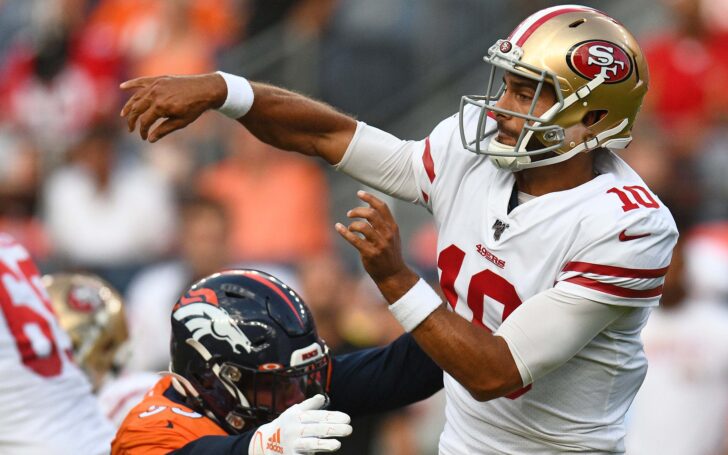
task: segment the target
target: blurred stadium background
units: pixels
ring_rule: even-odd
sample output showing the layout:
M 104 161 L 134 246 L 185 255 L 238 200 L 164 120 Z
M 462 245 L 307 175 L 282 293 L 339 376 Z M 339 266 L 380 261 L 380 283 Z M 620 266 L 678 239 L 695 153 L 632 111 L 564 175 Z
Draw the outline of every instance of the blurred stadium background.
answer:
M 87 269 L 106 278 L 125 294 L 132 332 L 130 369 L 159 370 L 167 366 L 168 309 L 189 282 L 225 266 L 241 264 L 267 269 L 293 283 L 314 309 L 321 334 L 337 352 L 385 343 L 401 333 L 361 270 L 354 251 L 338 239 L 332 226 L 356 203 L 357 184 L 324 164 L 269 148 L 217 113 L 209 113 L 191 127 L 150 146 L 128 133 L 118 114 L 126 96 L 117 87 L 122 80 L 145 75 L 199 73 L 220 69 L 288 87 L 323 100 L 371 124 L 412 140 L 426 136 L 438 120 L 457 111 L 461 94 L 483 92 L 487 67 L 480 61 L 489 46 L 536 9 L 564 2 L 507 0 L 0 0 L 0 230 L 9 232 L 30 249 L 46 272 Z M 652 82 L 632 146 L 622 154 L 671 209 L 682 232 L 686 274 L 673 273 L 674 300 L 718 311 L 707 319 L 719 322 L 728 308 L 728 0 L 615 0 L 584 2 L 618 18 L 637 35 L 649 60 Z M 728 453 L 724 438 L 728 429 L 728 326 L 717 323 L 713 332 L 696 341 L 702 319 L 686 316 L 648 333 L 657 341 L 645 340 L 657 379 L 660 399 L 645 400 L 648 412 L 667 416 L 639 433 L 642 439 L 652 439 L 656 431 L 688 437 L 710 425 L 719 428 L 707 447 L 674 453 Z M 442 396 L 399 413 L 360 421 L 342 453 L 434 454 L 442 420 Z M 427 279 L 436 280 L 435 234 L 426 211 L 392 200 L 409 260 Z M 685 385 L 683 401 L 664 398 Z M 711 413 L 698 405 L 710 401 Z

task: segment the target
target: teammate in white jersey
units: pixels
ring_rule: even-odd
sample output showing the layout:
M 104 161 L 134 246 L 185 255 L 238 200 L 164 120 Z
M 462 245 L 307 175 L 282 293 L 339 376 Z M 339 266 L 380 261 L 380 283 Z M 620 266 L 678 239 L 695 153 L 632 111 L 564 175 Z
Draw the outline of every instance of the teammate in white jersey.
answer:
M 70 341 L 59 325 L 35 265 L 27 250 L 8 235 L 0 232 L 0 372 L 0 405 L 4 411 L 0 414 L 0 453 L 10 455 L 87 454 L 91 455 L 109 453 L 114 430 L 104 417 L 91 391 L 91 386 L 81 370 L 73 363 Z
M 628 146 L 634 121 L 648 86 L 647 65 L 637 42 L 619 22 L 592 8 L 569 5 L 544 9 L 525 19 L 508 38 L 493 44 L 484 60 L 493 67 L 485 96 L 464 96 L 459 114 L 442 121 L 423 142 L 404 141 L 300 95 L 224 73 L 187 77 L 139 78 L 121 85 L 136 92 L 121 111 L 132 132 L 138 123 L 141 137 L 153 142 L 195 120 L 205 110 L 215 108 L 236 119 L 260 139 L 279 148 L 322 157 L 338 169 L 387 194 L 425 206 L 433 215 L 439 230 L 438 267 L 447 305 L 400 260 L 396 225 L 384 204 L 366 193 L 360 197 L 372 205 L 349 211 L 350 218 L 364 218 L 336 230 L 359 249 L 365 266 L 405 328 L 445 371 L 446 425 L 440 440 L 441 454 L 519 453 L 534 454 L 570 452 L 623 453 L 624 415 L 642 381 L 647 367 L 639 335 L 652 306 L 656 306 L 678 232 L 669 212 L 634 171 L 610 150 Z M 158 119 L 165 119 L 149 132 Z
M 160 376 L 152 372 L 138 371 L 126 371 L 125 367 L 128 361 L 128 329 L 123 300 L 120 294 L 112 285 L 96 275 L 85 273 L 56 273 L 42 277 L 42 282 L 48 292 L 53 307 L 58 316 L 60 325 L 70 336 L 75 360 L 88 377 L 104 414 L 115 427 L 119 426 L 130 410 L 142 400 L 144 396 L 159 380 Z

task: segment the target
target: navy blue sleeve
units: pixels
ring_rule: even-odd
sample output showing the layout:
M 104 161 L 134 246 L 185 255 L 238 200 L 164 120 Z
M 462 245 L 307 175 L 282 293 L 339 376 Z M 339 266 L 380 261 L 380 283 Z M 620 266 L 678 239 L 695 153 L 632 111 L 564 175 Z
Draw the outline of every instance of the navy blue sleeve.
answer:
M 235 455 L 248 454 L 250 442 L 255 433 L 256 429 L 253 429 L 239 435 L 229 436 L 205 436 L 195 440 L 185 445 L 185 446 L 169 453 L 176 455 L 204 455 L 208 454 L 219 455 Z
M 333 357 L 332 364 L 331 382 L 329 391 L 330 403 L 329 409 L 345 412 L 353 417 L 393 410 L 423 400 L 443 388 L 443 372 L 417 344 L 411 334 L 406 333 L 387 346 L 358 351 Z

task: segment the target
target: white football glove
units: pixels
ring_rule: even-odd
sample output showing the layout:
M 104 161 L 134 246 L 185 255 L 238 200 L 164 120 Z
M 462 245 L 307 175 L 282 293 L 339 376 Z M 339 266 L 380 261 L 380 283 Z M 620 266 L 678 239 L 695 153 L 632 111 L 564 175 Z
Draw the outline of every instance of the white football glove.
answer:
M 249 455 L 295 455 L 322 452 L 333 452 L 338 450 L 341 444 L 337 439 L 326 439 L 351 435 L 350 417 L 342 412 L 321 410 L 325 403 L 325 397 L 319 394 L 287 409 L 278 418 L 267 424 L 260 426 L 256 432 L 249 447 Z

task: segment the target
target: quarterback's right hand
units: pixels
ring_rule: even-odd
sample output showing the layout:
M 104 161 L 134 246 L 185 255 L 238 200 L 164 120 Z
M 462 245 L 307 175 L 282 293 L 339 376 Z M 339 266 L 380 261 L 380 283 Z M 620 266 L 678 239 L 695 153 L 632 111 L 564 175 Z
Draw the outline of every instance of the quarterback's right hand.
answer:
M 253 437 L 249 449 L 249 455 L 295 455 L 322 452 L 333 452 L 338 450 L 342 444 L 337 440 L 327 438 L 348 436 L 352 431 L 349 416 L 342 412 L 321 410 L 325 403 L 325 397 L 319 394 L 287 409 L 278 418 L 267 424 L 260 426 Z
M 153 142 L 176 130 L 183 128 L 194 121 L 206 110 L 217 108 L 224 103 L 227 95 L 227 87 L 224 80 L 220 75 L 214 73 L 205 75 L 187 76 L 171 76 L 143 77 L 127 81 L 119 85 L 122 90 L 135 91 L 121 111 L 121 116 L 126 118 L 130 132 L 134 131 L 138 120 L 141 139 Z M 159 118 L 164 120 L 150 132 L 150 129 Z

